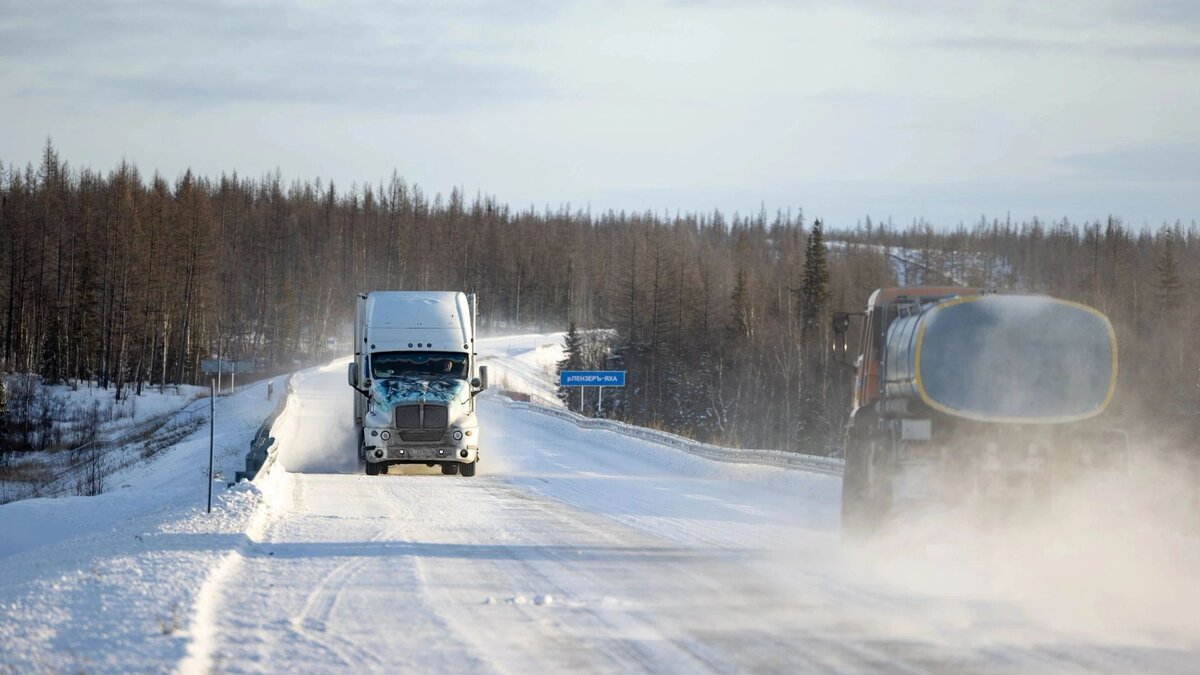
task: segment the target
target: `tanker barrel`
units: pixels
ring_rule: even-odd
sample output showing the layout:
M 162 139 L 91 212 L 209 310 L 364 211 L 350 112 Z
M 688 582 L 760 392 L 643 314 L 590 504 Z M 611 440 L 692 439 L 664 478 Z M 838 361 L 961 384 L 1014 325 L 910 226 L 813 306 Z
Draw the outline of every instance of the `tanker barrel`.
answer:
M 990 422 L 1051 423 L 1085 419 L 1103 412 L 1114 394 L 1117 369 L 1116 339 L 1110 322 L 1102 313 L 1084 305 L 1043 296 L 1017 295 L 979 295 L 958 298 L 925 306 L 921 312 L 895 320 L 887 331 L 885 377 L 888 396 L 919 400 L 935 410 L 957 417 Z

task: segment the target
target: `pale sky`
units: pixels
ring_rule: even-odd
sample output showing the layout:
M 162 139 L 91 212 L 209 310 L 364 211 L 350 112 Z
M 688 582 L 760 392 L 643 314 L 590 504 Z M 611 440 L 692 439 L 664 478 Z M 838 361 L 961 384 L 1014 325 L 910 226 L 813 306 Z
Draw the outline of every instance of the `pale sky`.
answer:
M 864 0 L 613 2 L 306 2 L 302 1 L 146 2 L 0 0 L 0 162 L 36 162 L 48 135 L 71 165 L 109 170 L 124 158 L 173 179 L 187 168 L 212 176 L 233 170 L 254 177 L 278 168 L 286 179 L 332 179 L 342 186 L 388 178 L 394 170 L 432 194 L 454 188 L 490 193 L 518 208 L 571 205 L 575 208 L 752 212 L 800 207 L 834 226 L 852 226 L 866 215 L 905 224 L 920 216 L 940 226 L 975 221 L 981 216 L 1085 220 L 1117 214 L 1133 225 L 1200 218 L 1200 1 L 1076 0 L 1024 2 Z

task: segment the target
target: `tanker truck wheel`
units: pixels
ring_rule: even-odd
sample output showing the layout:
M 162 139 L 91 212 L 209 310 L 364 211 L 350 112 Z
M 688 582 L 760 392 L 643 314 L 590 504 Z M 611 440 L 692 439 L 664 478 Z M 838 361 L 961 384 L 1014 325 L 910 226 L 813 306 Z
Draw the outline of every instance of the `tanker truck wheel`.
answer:
M 458 463 L 448 462 L 441 465 L 441 473 L 444 475 L 456 475 L 458 472 Z
M 465 477 L 474 477 L 476 473 L 477 459 L 475 462 L 467 463 L 462 463 L 459 468 L 460 474 Z
M 873 516 L 874 510 L 870 497 L 868 472 L 870 456 L 868 449 L 852 437 L 848 437 L 845 445 L 841 505 L 841 520 L 843 533 L 854 536 L 871 534 L 878 525 Z
M 893 450 L 897 442 L 895 435 L 873 438 L 868 447 L 870 451 L 868 460 L 871 464 L 869 485 L 872 524 L 875 529 L 880 529 L 892 514 L 895 502 L 893 491 L 893 482 L 897 472 Z

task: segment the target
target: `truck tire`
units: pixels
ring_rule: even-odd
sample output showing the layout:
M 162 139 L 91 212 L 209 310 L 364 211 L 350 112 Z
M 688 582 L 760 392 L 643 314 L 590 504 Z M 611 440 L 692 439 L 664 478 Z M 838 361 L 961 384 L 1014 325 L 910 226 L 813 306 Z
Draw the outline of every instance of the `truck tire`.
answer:
M 441 473 L 444 475 L 454 475 L 458 474 L 458 467 L 457 463 L 448 462 L 441 465 Z
M 848 437 L 845 444 L 841 502 L 841 523 L 843 533 L 852 536 L 859 536 L 871 534 L 877 526 L 873 504 L 869 493 L 868 470 L 869 456 L 867 450 L 854 438 Z
M 897 442 L 894 434 L 884 438 L 876 437 L 866 446 L 869 450 L 868 461 L 872 462 L 869 496 L 871 528 L 878 531 L 892 515 L 894 506 L 893 481 L 897 471 L 894 460 L 893 450 Z
M 379 475 L 380 471 L 380 464 L 367 461 L 365 464 L 365 471 L 366 475 L 370 476 L 374 476 Z
M 462 463 L 459 468 L 461 475 L 465 477 L 475 477 L 477 460 L 475 462 L 467 463 Z

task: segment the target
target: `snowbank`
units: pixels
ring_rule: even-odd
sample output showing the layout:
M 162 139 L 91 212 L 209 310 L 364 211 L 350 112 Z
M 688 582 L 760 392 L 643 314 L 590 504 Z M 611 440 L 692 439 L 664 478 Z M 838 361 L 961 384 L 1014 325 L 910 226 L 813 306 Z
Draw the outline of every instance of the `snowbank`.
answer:
M 0 616 L 0 671 L 157 671 L 183 657 L 188 637 L 184 632 L 187 616 L 207 572 L 225 552 L 244 541 L 246 524 L 259 502 L 258 489 L 247 483 L 225 490 L 226 482 L 239 467 L 257 427 L 276 405 L 265 398 L 266 383 L 260 383 L 216 402 L 214 512 L 205 514 L 209 433 L 207 424 L 172 447 L 110 477 L 111 491 L 97 496 L 32 499 L 0 506 Z M 170 409 L 171 397 L 161 397 L 162 407 L 139 404 L 139 414 Z

